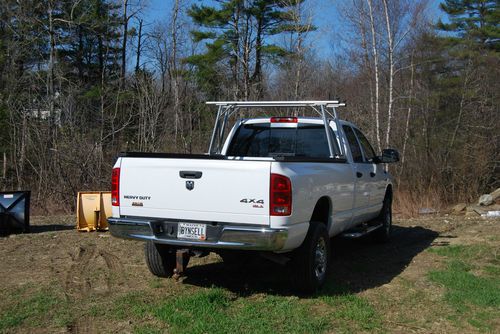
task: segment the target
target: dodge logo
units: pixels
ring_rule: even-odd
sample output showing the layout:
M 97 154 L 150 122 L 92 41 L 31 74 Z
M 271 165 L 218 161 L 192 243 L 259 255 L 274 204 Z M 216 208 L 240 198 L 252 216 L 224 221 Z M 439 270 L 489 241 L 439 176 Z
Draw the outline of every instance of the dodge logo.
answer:
M 186 181 L 186 188 L 189 190 L 193 190 L 194 188 L 194 181 Z

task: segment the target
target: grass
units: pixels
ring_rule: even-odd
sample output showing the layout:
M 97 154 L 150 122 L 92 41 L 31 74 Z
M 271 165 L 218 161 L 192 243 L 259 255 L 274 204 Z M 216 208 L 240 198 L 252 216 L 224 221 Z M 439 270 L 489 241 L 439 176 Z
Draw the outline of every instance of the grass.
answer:
M 218 272 L 217 257 L 201 260 L 193 259 L 195 265 L 209 264 L 204 270 L 193 268 L 182 285 L 170 279 L 161 279 L 148 275 L 140 254 L 123 260 L 125 268 L 115 268 L 109 273 L 103 273 L 102 262 L 85 267 L 93 287 L 80 293 L 66 286 L 64 268 L 70 268 L 70 262 L 55 262 L 60 270 L 55 273 L 48 272 L 46 280 L 39 280 L 39 275 L 34 276 L 20 287 L 21 282 L 9 280 L 0 288 L 0 333 L 26 333 L 40 330 L 48 332 L 131 332 L 139 334 L 172 333 L 227 333 L 238 332 L 261 333 L 340 333 L 425 332 L 446 331 L 451 333 L 484 332 L 499 332 L 500 318 L 500 282 L 499 239 L 492 237 L 499 232 L 498 228 L 492 231 L 470 233 L 472 245 L 434 246 L 422 252 L 430 243 L 420 227 L 415 234 L 412 229 L 399 228 L 402 239 L 396 239 L 394 244 L 372 249 L 358 243 L 348 246 L 349 251 L 335 259 L 335 269 L 325 288 L 319 293 L 310 297 L 288 295 L 292 290 L 267 288 L 268 281 L 259 277 L 267 268 L 258 271 L 255 280 L 240 289 L 229 280 L 218 287 L 206 287 L 208 280 L 189 280 L 191 274 Z M 113 246 L 110 251 L 118 252 L 136 246 L 103 240 L 101 247 Z M 103 278 L 113 284 L 107 293 L 102 293 Z M 78 234 L 80 243 L 90 243 L 89 234 Z M 234 279 L 232 269 L 221 273 Z M 275 275 L 284 281 L 280 284 L 287 285 L 287 276 Z M 412 251 L 413 242 L 422 247 Z M 23 268 L 18 268 L 19 275 L 24 274 Z M 344 255 L 352 252 L 346 261 Z M 416 261 L 408 262 L 418 254 Z M 95 242 L 88 247 L 97 247 Z
M 32 294 L 27 292 L 26 289 L 17 289 L 10 297 L 3 300 L 2 303 L 7 303 L 12 304 L 7 308 L 0 311 L 0 332 L 3 332 L 10 328 L 21 326 L 34 327 L 42 325 L 47 318 L 52 318 L 52 322 L 58 326 L 65 326 L 70 320 L 69 315 L 65 310 L 65 302 L 52 291 L 47 289 L 41 290 Z
M 432 248 L 430 251 L 439 255 L 454 259 L 465 261 L 471 263 L 480 260 L 485 260 L 492 263 L 496 263 L 500 264 L 500 260 L 497 255 L 493 248 L 487 245 L 479 244 L 475 244 L 471 245 L 453 245 L 442 247 L 436 248 Z
M 433 249 L 432 252 L 448 258 L 447 267 L 443 270 L 430 271 L 429 276 L 430 280 L 443 286 L 445 290 L 444 300 L 449 304 L 456 313 L 450 318 L 459 324 L 464 320 L 481 331 L 488 331 L 492 330 L 495 320 L 498 320 L 500 312 L 500 275 L 494 275 L 499 273 L 497 254 L 491 247 L 484 245 L 456 245 Z
M 263 333 L 318 333 L 327 332 L 346 333 L 364 331 L 381 331 L 382 327 L 379 316 L 372 305 L 365 299 L 349 292 L 344 288 L 332 284 L 319 294 L 310 298 L 301 298 L 294 296 L 271 295 L 262 293 L 242 296 L 221 288 L 182 289 L 174 295 L 164 294 L 158 289 L 131 292 L 117 297 L 107 306 L 97 299 L 88 300 L 86 311 L 80 310 L 77 304 L 69 303 L 62 297 L 47 287 L 35 292 L 27 288 L 18 290 L 6 295 L 0 306 L 0 332 L 22 330 L 39 327 L 50 328 L 64 328 L 75 322 L 74 315 L 95 319 L 103 317 L 110 321 L 132 320 L 134 334 L 171 333 L 229 333 L 240 332 Z
M 242 297 L 220 288 L 212 288 L 195 291 L 185 291 L 179 295 L 166 297 L 165 299 L 152 304 L 149 298 L 140 293 L 133 293 L 121 298 L 117 302 L 112 314 L 119 319 L 132 315 L 137 319 L 155 319 L 162 328 L 168 328 L 168 333 L 229 333 L 240 332 L 263 333 L 320 333 L 330 331 L 345 333 L 362 330 L 376 330 L 382 328 L 374 309 L 365 299 L 343 291 L 333 295 L 321 295 L 308 299 L 302 299 L 291 296 L 279 296 L 260 294 Z M 153 333 L 162 331 L 151 322 L 135 328 L 135 333 Z
M 337 285 L 330 285 L 325 287 L 326 294 L 320 297 L 320 300 L 324 301 L 333 311 L 330 315 L 340 327 L 342 329 L 346 329 L 346 332 L 352 332 L 353 326 L 357 331 L 362 330 L 367 330 L 372 331 L 382 329 L 381 317 L 376 311 L 374 307 L 365 299 L 349 292 L 345 286 L 335 284 Z

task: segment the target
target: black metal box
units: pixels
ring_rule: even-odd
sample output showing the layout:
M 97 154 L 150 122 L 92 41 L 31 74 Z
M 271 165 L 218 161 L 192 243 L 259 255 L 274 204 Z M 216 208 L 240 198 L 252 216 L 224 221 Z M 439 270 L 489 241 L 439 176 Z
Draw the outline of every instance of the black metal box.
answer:
M 12 192 L 0 192 L 0 233 L 25 232 L 29 232 L 30 206 L 30 191 L 14 191 Z

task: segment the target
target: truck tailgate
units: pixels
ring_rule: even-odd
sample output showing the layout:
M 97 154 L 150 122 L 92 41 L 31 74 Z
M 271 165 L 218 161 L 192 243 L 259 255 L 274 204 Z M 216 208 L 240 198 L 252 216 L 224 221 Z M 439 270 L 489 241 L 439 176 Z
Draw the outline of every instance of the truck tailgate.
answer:
M 129 158 L 125 157 L 121 159 L 120 170 L 120 215 L 170 219 L 236 223 L 243 224 L 269 225 L 269 207 L 270 161 L 245 161 L 189 159 L 149 158 Z

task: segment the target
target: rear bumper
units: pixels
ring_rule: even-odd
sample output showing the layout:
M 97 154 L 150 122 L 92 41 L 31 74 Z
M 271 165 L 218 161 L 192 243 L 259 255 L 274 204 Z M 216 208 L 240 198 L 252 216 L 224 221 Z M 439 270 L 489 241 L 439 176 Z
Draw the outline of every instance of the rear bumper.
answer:
M 147 241 L 152 241 L 156 243 L 165 244 L 182 247 L 200 247 L 218 249 L 238 249 L 268 251 L 277 251 L 282 250 L 285 245 L 288 235 L 288 230 L 284 229 L 272 229 L 267 227 L 253 226 L 245 226 L 233 224 L 225 224 L 209 225 L 211 222 L 198 222 L 201 223 L 206 223 L 209 230 L 208 236 L 206 241 L 197 241 L 193 240 L 177 239 L 176 234 L 176 222 L 167 220 L 163 220 L 139 218 L 109 218 L 108 220 L 110 233 L 116 237 L 128 239 Z

